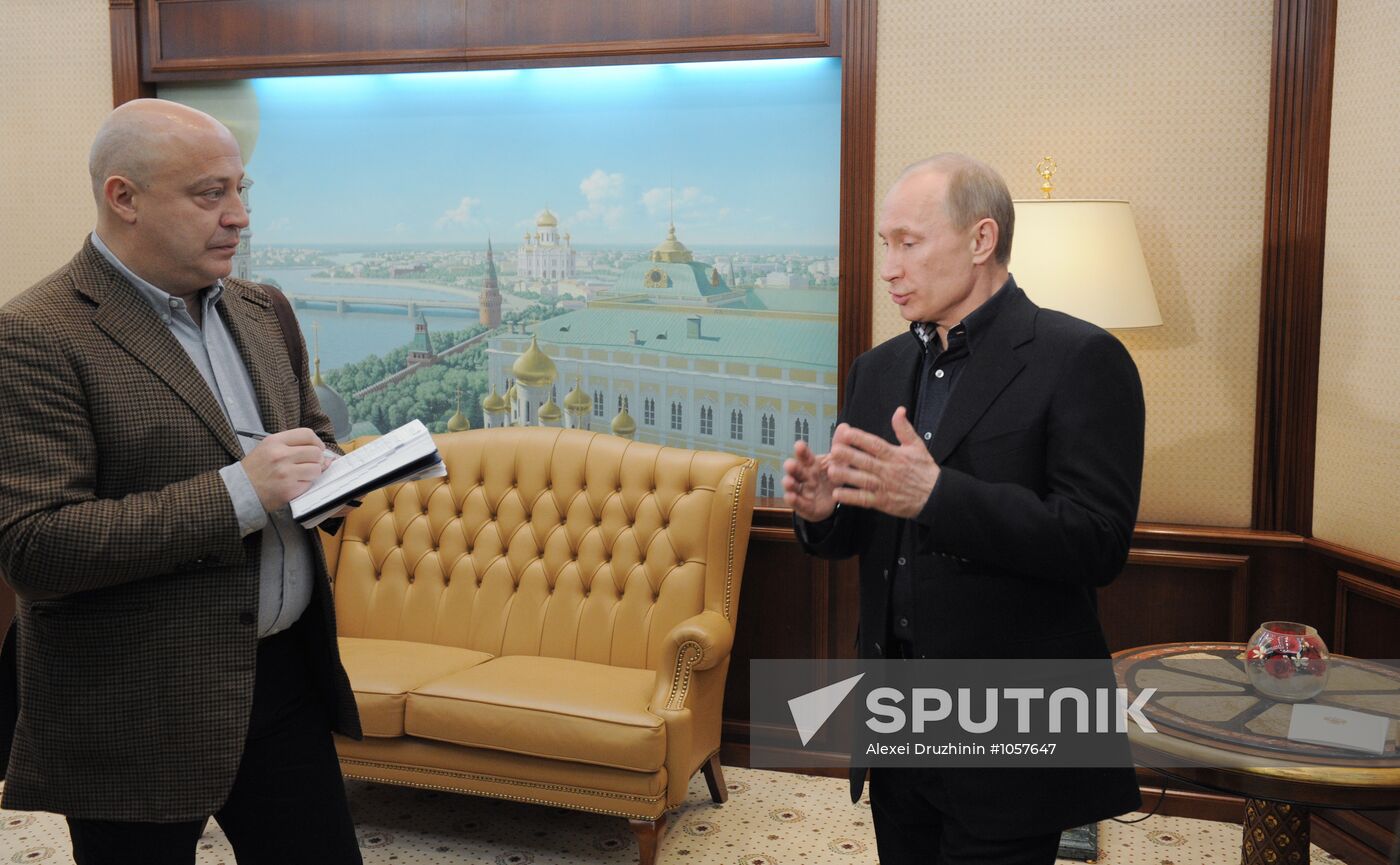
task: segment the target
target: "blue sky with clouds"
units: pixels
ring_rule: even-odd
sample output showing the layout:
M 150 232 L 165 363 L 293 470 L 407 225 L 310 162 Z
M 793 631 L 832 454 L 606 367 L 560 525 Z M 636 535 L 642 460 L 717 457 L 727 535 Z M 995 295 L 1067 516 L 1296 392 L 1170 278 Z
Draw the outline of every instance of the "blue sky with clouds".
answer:
M 252 179 L 253 227 L 259 245 L 351 243 L 483 243 L 488 232 L 500 245 L 515 246 L 546 204 L 580 245 L 654 244 L 666 235 L 668 196 L 674 194 L 678 235 L 691 247 L 736 244 L 837 246 L 839 191 L 840 61 L 826 59 L 267 79 L 256 80 L 260 133 L 247 170 Z

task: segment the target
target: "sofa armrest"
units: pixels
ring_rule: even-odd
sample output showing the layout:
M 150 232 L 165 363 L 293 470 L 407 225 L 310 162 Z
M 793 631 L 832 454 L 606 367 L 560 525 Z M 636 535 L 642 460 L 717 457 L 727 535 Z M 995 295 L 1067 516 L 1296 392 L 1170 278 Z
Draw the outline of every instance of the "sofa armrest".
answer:
M 652 710 L 680 711 L 685 708 L 692 675 L 696 671 L 711 669 L 729 656 L 734 640 L 734 629 L 725 617 L 713 610 L 707 610 L 677 624 L 667 635 L 663 642 L 656 686 L 651 702 Z

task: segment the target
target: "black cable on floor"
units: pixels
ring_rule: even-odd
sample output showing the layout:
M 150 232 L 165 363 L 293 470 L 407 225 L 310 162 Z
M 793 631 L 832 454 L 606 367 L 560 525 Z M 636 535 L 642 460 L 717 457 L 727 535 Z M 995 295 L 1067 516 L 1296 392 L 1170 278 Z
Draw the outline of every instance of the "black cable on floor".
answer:
M 1164 800 L 1168 787 L 1168 780 L 1166 776 L 1163 776 L 1162 787 L 1157 802 L 1153 805 L 1152 809 L 1141 818 L 1127 820 L 1116 817 L 1110 818 L 1115 822 L 1122 824 L 1134 824 L 1142 822 L 1155 815 L 1155 814 Z

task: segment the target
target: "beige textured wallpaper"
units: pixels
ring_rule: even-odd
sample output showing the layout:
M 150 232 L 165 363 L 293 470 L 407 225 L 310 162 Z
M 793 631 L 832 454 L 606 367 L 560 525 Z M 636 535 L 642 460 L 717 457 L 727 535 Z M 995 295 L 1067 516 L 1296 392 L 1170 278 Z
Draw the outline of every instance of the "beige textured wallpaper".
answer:
M 1392 183 L 1395 141 L 1400 140 L 1400 118 L 1395 97 L 1400 90 L 1400 7 L 1393 0 L 1349 0 L 1338 7 L 1329 178 L 1315 480 L 1314 536 L 1393 560 L 1400 560 L 1400 367 L 1400 292 L 1396 288 L 1396 274 L 1400 268 L 1400 203 Z
M 93 225 L 94 208 L 87 176 L 87 154 L 94 132 L 112 105 L 109 21 L 106 3 L 93 0 L 4 0 L 0 28 L 0 114 L 0 191 L 0 259 L 6 263 L 5 277 L 0 281 L 1 303 L 68 261 Z
M 957 149 L 987 160 L 1004 174 L 1015 198 L 1038 196 L 1034 165 L 1043 154 L 1058 160 L 1057 198 L 1124 198 L 1131 201 L 1165 324 L 1155 329 L 1119 332 L 1140 367 L 1148 404 L 1147 452 L 1141 520 L 1245 527 L 1250 516 L 1258 315 L 1273 4 L 1267 0 L 1220 3 L 1213 0 L 1070 0 L 1045 11 L 1014 0 L 988 0 L 975 4 L 933 4 L 916 0 L 880 0 L 878 24 L 876 182 L 879 196 L 903 165 L 934 152 Z M 876 277 L 874 339 L 886 339 L 904 327 Z

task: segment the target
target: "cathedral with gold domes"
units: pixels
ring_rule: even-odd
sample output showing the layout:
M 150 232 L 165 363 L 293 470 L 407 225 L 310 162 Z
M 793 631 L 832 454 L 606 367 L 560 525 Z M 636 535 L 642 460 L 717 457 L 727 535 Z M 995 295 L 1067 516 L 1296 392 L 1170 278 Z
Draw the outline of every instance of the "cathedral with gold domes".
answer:
M 535 233 L 525 233 L 522 245 L 517 254 L 517 275 L 520 280 L 528 282 L 556 283 L 562 279 L 572 279 L 575 275 L 576 254 L 571 244 L 571 235 L 566 231 L 560 234 L 558 218 L 547 208 L 538 213 Z
M 542 426 L 589 430 L 595 413 L 593 400 L 582 390 L 581 379 L 576 380 L 574 386 L 562 400 L 562 408 L 555 399 L 559 384 L 559 372 L 557 366 L 532 337 L 529 344 L 510 366 L 510 384 L 503 396 L 499 395 L 495 386 L 481 402 L 483 421 L 486 428 L 513 426 Z M 608 428 L 615 435 L 632 438 L 637 426 L 623 404 Z

